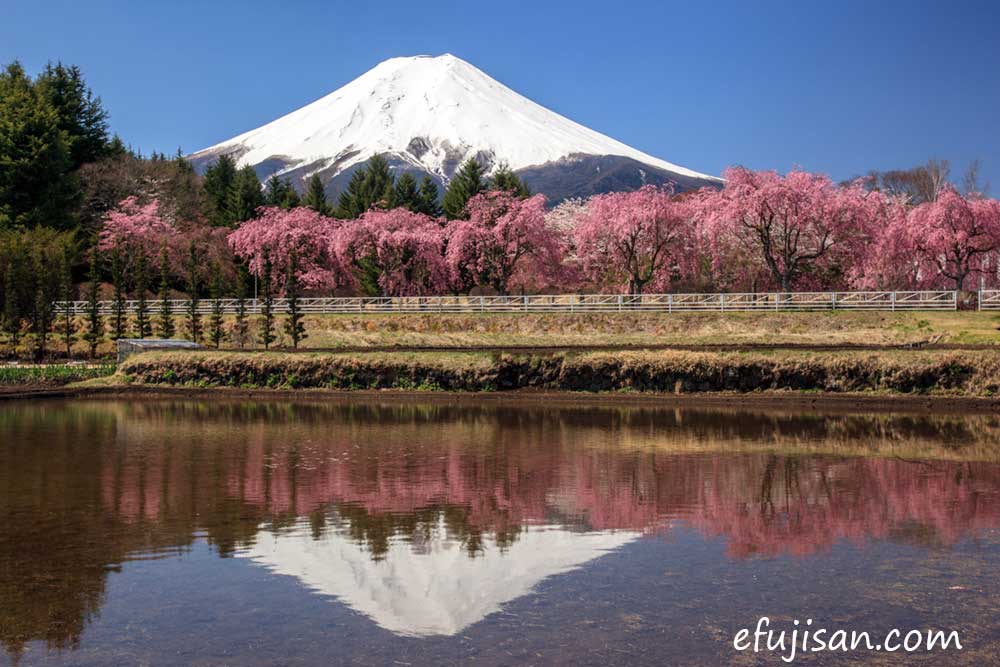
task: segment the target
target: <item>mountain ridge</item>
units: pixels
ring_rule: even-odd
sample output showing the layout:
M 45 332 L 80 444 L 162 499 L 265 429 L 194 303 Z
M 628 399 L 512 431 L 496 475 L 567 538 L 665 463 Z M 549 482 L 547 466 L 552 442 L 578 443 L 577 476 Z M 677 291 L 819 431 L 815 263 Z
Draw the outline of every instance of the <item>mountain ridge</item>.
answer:
M 332 196 L 342 190 L 351 173 L 376 154 L 382 154 L 397 173 L 429 174 L 443 187 L 465 159 L 477 159 L 490 173 L 503 164 L 526 178 L 530 187 L 547 195 L 552 204 L 565 198 L 615 189 L 633 189 L 647 183 L 659 185 L 672 181 L 682 190 L 721 183 L 720 179 L 656 158 L 581 125 L 526 98 L 470 64 L 450 54 L 439 56 L 418 56 L 387 59 L 344 86 L 269 123 L 190 155 L 199 171 L 223 154 L 229 153 L 242 165 L 253 165 L 262 181 L 273 175 L 287 177 L 298 187 L 317 173 Z

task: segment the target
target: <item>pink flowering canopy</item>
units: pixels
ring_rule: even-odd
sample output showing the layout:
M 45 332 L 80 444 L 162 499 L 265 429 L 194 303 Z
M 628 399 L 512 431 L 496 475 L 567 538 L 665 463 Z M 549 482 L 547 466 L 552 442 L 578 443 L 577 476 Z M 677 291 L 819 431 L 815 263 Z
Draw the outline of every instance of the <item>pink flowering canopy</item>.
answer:
M 99 248 L 103 251 L 108 251 L 115 247 L 129 246 L 144 250 L 148 256 L 156 256 L 160 250 L 177 231 L 160 213 L 160 203 L 158 199 L 151 200 L 148 204 L 140 205 L 136 197 L 129 197 L 118 204 L 117 208 L 108 213 L 99 234 Z
M 888 222 L 874 238 L 872 243 L 854 268 L 853 285 L 860 288 L 879 289 L 974 289 L 979 286 L 971 283 L 970 278 L 982 277 L 987 284 L 996 285 L 998 276 L 997 261 L 1000 248 L 1000 202 L 990 199 L 963 197 L 951 187 L 944 187 L 935 201 L 923 203 L 907 211 L 901 200 L 894 204 Z
M 150 262 L 157 262 L 163 249 L 167 251 L 169 270 L 175 275 L 185 275 L 190 250 L 193 246 L 201 261 L 221 267 L 225 275 L 231 274 L 232 256 L 226 244 L 226 230 L 192 223 L 175 224 L 165 216 L 159 200 L 155 198 L 142 206 L 134 196 L 121 201 L 117 208 L 109 212 L 99 233 L 98 248 L 105 253 L 117 247 L 126 250 L 126 259 L 134 260 L 137 252 L 142 252 Z
M 340 226 L 336 234 L 330 237 L 332 254 L 336 256 L 342 265 L 354 267 L 356 271 L 373 270 L 378 272 L 377 283 L 382 295 L 397 296 L 442 294 L 449 288 L 449 272 L 443 256 L 445 236 L 443 226 L 433 218 L 401 208 L 388 210 L 372 209 L 356 220 L 346 222 Z
M 702 191 L 695 201 L 714 263 L 720 268 L 735 255 L 742 255 L 752 264 L 751 273 L 763 267 L 775 287 L 787 290 L 800 286 L 832 285 L 862 250 L 879 227 L 885 211 L 884 198 L 878 193 L 869 193 L 860 183 L 839 187 L 825 176 L 796 170 L 784 176 L 772 171 L 757 172 L 738 167 L 725 170 L 725 186 L 719 191 Z
M 565 252 L 562 236 L 546 223 L 544 195 L 536 195 L 523 200 L 513 193 L 492 191 L 479 194 L 468 201 L 467 208 L 469 219 L 449 222 L 446 261 L 450 270 L 453 285 L 457 291 L 467 291 L 474 287 L 488 287 L 501 294 L 508 294 L 512 288 L 558 283 L 563 274 L 563 259 Z
M 297 277 L 307 289 L 332 288 L 350 282 L 350 275 L 330 252 L 331 238 L 338 232 L 338 222 L 308 208 L 302 207 L 283 209 L 276 207 L 263 207 L 258 210 L 258 216 L 243 223 L 228 235 L 228 242 L 236 256 L 245 261 L 252 274 L 261 277 L 267 260 L 271 263 L 275 284 L 282 284 L 281 278 L 287 271 L 292 250 L 297 253 L 298 271 Z
M 640 294 L 647 286 L 660 291 L 668 289 L 672 279 L 691 272 L 694 255 L 694 223 L 691 208 L 685 203 L 673 199 L 671 189 L 646 186 L 637 191 L 599 195 L 592 198 L 574 229 L 575 246 L 585 277 L 598 285 L 628 290 L 630 294 Z
M 945 187 L 936 201 L 919 205 L 910 212 L 907 222 L 907 230 L 920 265 L 921 282 L 933 285 L 946 285 L 957 290 L 978 287 L 969 283 L 969 278 L 982 275 L 994 284 L 997 276 L 996 254 L 1000 246 L 1000 203 L 992 199 L 966 199 L 950 187 Z

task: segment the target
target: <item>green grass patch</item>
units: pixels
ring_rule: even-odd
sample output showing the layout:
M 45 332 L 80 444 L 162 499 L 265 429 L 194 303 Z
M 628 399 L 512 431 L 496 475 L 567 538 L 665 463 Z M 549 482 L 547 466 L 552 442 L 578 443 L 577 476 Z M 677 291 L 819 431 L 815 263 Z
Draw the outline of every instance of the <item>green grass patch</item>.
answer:
M 116 368 L 114 364 L 103 364 L 99 365 L 50 365 L 28 366 L 0 366 L 0 385 L 25 385 L 36 384 L 61 385 L 109 376 L 115 373 Z

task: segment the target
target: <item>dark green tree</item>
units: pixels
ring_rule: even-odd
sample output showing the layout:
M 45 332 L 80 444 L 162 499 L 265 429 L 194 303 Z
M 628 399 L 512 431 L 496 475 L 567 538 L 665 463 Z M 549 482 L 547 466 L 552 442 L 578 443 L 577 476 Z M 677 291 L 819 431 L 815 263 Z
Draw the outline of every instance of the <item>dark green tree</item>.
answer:
M 133 253 L 135 257 L 134 278 L 135 317 L 134 321 L 135 333 L 138 338 L 147 338 L 152 335 L 152 325 L 150 320 L 147 294 L 149 287 L 149 272 L 148 261 L 144 250 L 140 248 L 134 248 Z
M 425 175 L 420 184 L 419 197 L 419 203 L 417 212 L 436 218 L 442 214 L 441 207 L 439 201 L 439 191 L 437 185 L 429 175 Z
M 357 218 L 374 206 L 387 206 L 392 194 L 394 179 L 388 164 L 383 155 L 375 154 L 366 165 L 357 169 L 352 175 L 347 187 L 340 195 L 336 212 L 336 216 L 343 219 L 350 219 Z
M 511 192 L 522 198 L 528 198 L 531 194 L 530 188 L 505 164 L 501 164 L 492 179 L 492 189 L 504 192 Z
M 19 342 L 22 319 L 17 290 L 18 279 L 17 262 L 16 258 L 12 256 L 8 261 L 4 274 L 4 284 L 3 328 L 12 352 L 16 354 L 16 349 Z
M 484 177 L 484 169 L 475 159 L 469 159 L 461 167 L 449 183 L 442 200 L 442 209 L 445 216 L 450 220 L 458 219 L 464 217 L 466 213 L 465 208 L 469 199 L 487 189 L 487 183 Z
M 66 359 L 72 358 L 72 346 L 75 336 L 75 331 L 72 302 L 75 298 L 72 271 L 73 264 L 71 250 L 68 243 L 60 256 L 59 279 L 59 298 L 63 303 L 61 311 L 61 331 L 65 347 Z
M 396 208 L 401 207 L 415 212 L 419 212 L 422 206 L 422 202 L 415 177 L 410 172 L 403 172 L 396 181 L 391 191 L 391 195 L 388 204 L 388 208 Z
M 218 263 L 213 262 L 212 267 L 212 276 L 210 284 L 210 298 L 212 301 L 210 324 L 209 338 L 215 348 L 219 348 L 224 337 L 223 319 L 223 296 L 224 292 L 221 269 Z
M 298 194 L 292 185 L 288 180 L 279 178 L 277 175 L 272 175 L 268 180 L 265 190 L 264 203 L 268 206 L 274 206 L 286 209 L 294 208 L 300 204 L 300 200 Z
M 47 270 L 46 259 L 41 251 L 34 255 L 35 297 L 32 310 L 31 329 L 33 336 L 35 359 L 39 362 L 44 359 L 47 348 L 47 342 L 52 328 L 54 316 L 53 305 L 56 282 L 52 280 Z
M 105 335 L 105 328 L 100 306 L 100 290 L 101 280 L 99 264 L 99 255 L 95 247 L 91 252 L 91 257 L 88 275 L 87 300 L 87 329 L 84 335 L 84 339 L 88 343 L 92 360 L 96 357 L 98 345 Z
M 185 323 L 186 333 L 189 339 L 196 343 L 200 342 L 202 335 L 202 329 L 199 292 L 200 283 L 199 258 L 195 244 L 189 244 L 186 266 L 187 280 L 187 310 Z
M 272 271 L 272 265 L 269 258 L 265 258 L 260 282 L 261 298 L 260 338 L 266 351 L 276 339 L 274 323 Z
M 303 205 L 323 215 L 330 215 L 332 211 L 325 192 L 323 184 L 318 174 L 313 174 L 308 183 L 306 193 L 302 201 Z
M 61 63 L 53 64 L 49 63 L 37 79 L 35 84 L 39 94 L 56 111 L 59 127 L 65 134 L 70 157 L 71 169 L 75 169 L 86 163 L 93 162 L 109 154 L 111 148 L 108 135 L 108 113 L 102 106 L 100 98 L 95 96 L 85 82 L 78 66 L 66 66 Z
M 41 226 L 63 229 L 72 229 L 80 192 L 77 180 L 73 174 L 67 135 L 60 127 L 59 115 L 28 77 L 19 63 L 15 62 L 0 72 L 0 227 Z
M 161 250 L 159 262 L 159 282 L 158 291 L 159 307 L 158 334 L 160 338 L 169 339 L 175 335 L 175 329 L 170 296 L 170 277 L 168 251 L 165 245 Z
M 237 269 L 236 296 L 236 311 L 232 333 L 233 337 L 233 341 L 240 349 L 244 348 L 246 343 L 249 338 L 249 323 L 247 317 L 247 277 L 245 268 L 241 266 Z
M 236 173 L 230 193 L 227 208 L 228 213 L 227 224 L 234 226 L 241 222 L 248 220 L 256 216 L 257 209 L 265 203 L 264 194 L 261 188 L 259 180 L 253 167 L 249 165 L 239 169 Z
M 113 294 L 112 321 L 112 337 L 116 340 L 126 337 L 127 324 L 125 260 L 120 247 L 116 245 L 111 252 L 111 267 Z
M 210 211 L 209 218 L 213 225 L 222 226 L 229 224 L 229 201 L 236 176 L 236 162 L 229 154 L 224 154 L 206 169 L 203 180 L 203 187 L 207 196 Z
M 284 331 L 292 341 L 293 348 L 297 349 L 300 341 L 306 337 L 300 301 L 301 295 L 301 285 L 297 274 L 299 266 L 297 251 L 291 250 L 288 259 L 288 265 L 285 278 L 285 297 L 287 305 L 287 314 L 284 324 Z

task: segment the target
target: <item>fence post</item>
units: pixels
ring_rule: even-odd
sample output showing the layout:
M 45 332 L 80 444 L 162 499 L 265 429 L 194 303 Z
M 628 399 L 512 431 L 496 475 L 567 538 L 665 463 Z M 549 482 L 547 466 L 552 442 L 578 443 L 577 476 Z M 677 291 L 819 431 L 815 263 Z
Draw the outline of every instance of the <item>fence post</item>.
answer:
M 624 299 L 623 295 L 620 294 L 617 296 L 618 310 L 620 313 L 623 309 L 623 299 Z
M 977 311 L 981 311 L 982 310 L 981 306 L 982 306 L 983 291 L 982 286 L 978 292 L 977 303 Z
M 837 292 L 832 292 L 832 309 L 835 311 L 837 307 Z
M 892 292 L 891 293 L 891 308 L 892 312 L 895 312 L 896 306 L 896 292 L 894 291 Z
M 720 294 L 720 304 L 721 312 L 725 312 L 725 294 Z

